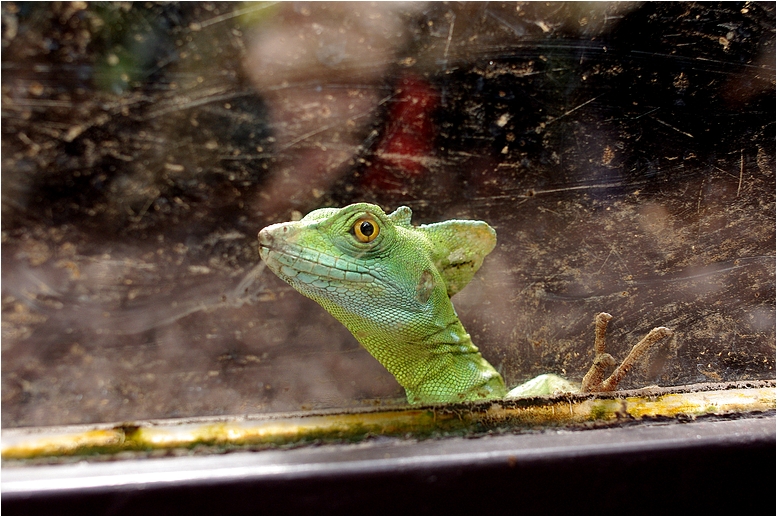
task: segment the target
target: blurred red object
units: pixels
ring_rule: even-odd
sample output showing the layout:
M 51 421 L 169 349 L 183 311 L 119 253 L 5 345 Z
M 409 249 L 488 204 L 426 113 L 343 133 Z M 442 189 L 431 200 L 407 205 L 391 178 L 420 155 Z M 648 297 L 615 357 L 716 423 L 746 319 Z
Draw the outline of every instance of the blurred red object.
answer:
M 435 127 L 433 121 L 433 114 L 440 102 L 440 94 L 425 79 L 413 74 L 406 74 L 399 80 L 395 98 L 392 102 L 388 115 L 385 131 L 372 157 L 371 162 L 362 174 L 361 185 L 367 188 L 377 190 L 396 190 L 406 188 L 409 181 L 423 176 L 428 170 L 426 163 L 434 151 Z

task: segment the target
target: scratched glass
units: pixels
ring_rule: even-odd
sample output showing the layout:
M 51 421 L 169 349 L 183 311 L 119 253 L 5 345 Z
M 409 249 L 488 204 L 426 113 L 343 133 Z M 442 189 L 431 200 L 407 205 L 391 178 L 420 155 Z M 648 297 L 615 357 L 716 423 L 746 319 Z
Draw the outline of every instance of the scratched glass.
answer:
M 579 382 L 593 359 L 593 315 L 611 312 L 608 349 L 618 360 L 654 326 L 670 326 L 676 336 L 657 345 L 623 383 L 624 387 L 775 378 L 775 12 L 772 4 L 495 4 L 353 3 L 209 4 L 43 4 L 2 2 L 2 425 L 15 427 L 402 403 L 405 394 L 394 378 L 330 315 L 274 276 L 259 260 L 257 232 L 268 224 L 295 219 L 316 208 L 366 201 L 390 210 L 408 205 L 417 224 L 457 218 L 488 221 L 499 240 L 474 280 L 452 300 L 473 341 L 511 387 L 541 373 L 555 373 Z

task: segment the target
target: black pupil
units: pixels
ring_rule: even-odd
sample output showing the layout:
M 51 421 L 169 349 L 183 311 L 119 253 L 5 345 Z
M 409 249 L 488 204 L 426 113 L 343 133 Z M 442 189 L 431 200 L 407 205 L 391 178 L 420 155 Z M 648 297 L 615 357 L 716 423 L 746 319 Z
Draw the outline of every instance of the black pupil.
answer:
M 367 237 L 371 236 L 374 232 L 374 227 L 371 222 L 365 221 L 363 222 L 362 222 L 360 226 L 360 230 L 363 235 Z

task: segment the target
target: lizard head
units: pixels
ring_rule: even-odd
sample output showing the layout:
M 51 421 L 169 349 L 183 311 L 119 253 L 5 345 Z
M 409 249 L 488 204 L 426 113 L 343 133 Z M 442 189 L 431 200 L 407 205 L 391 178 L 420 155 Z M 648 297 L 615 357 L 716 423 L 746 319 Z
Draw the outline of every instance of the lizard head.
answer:
M 417 227 L 411 225 L 412 211 L 406 206 L 388 214 L 374 204 L 358 203 L 342 208 L 325 208 L 313 211 L 299 221 L 274 224 L 259 231 L 260 255 L 270 269 L 302 294 L 316 301 L 348 326 L 345 320 L 352 316 L 370 320 L 381 314 L 391 314 L 396 321 L 384 321 L 389 326 L 408 319 L 408 313 L 429 312 L 431 317 L 442 308 L 450 305 L 448 298 L 467 284 L 495 244 L 495 232 L 483 221 L 450 221 Z
M 298 221 L 274 224 L 259 231 L 260 256 L 272 271 L 298 291 L 320 303 L 331 312 L 331 304 L 352 306 L 354 300 L 368 294 L 381 295 L 394 280 L 389 273 L 400 240 L 396 233 L 397 226 L 410 226 L 410 208 L 403 207 L 388 215 L 378 206 L 366 203 L 359 203 L 339 209 L 325 208 L 313 211 Z

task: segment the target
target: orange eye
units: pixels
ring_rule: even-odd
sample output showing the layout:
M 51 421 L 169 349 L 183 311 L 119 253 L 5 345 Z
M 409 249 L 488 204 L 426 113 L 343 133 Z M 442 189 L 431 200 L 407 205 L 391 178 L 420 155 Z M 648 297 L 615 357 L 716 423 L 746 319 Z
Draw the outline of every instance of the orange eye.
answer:
M 373 218 L 365 217 L 356 221 L 353 226 L 352 229 L 355 236 L 360 242 L 367 243 L 372 241 L 379 235 L 380 231 L 378 224 Z

